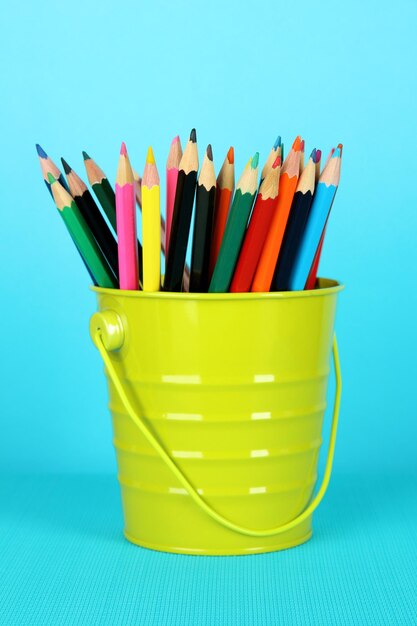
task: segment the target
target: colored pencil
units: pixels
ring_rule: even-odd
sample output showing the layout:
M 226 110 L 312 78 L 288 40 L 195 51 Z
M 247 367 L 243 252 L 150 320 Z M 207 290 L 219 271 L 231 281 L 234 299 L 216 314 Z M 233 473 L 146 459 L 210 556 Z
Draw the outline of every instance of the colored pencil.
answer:
M 115 233 L 117 233 L 115 195 L 114 191 L 105 174 L 92 158 L 84 151 L 83 152 L 84 164 L 89 182 Z
M 281 162 L 281 156 L 278 155 L 263 181 L 261 183 L 252 214 L 245 236 L 231 284 L 230 292 L 249 292 L 265 239 L 267 235 L 277 202 L 278 197 Z
M 164 286 L 164 291 L 181 291 L 183 282 L 184 269 L 194 200 L 198 166 L 198 157 L 196 131 L 192 129 L 190 137 L 180 162 L 171 228 L 169 240 L 169 248 L 166 263 Z
M 48 175 L 49 173 L 68 191 L 68 186 L 64 176 L 52 160 L 43 149 L 39 144 L 36 144 L 36 148 L 43 177 L 45 184 L 52 197 L 52 192 L 50 183 L 48 179 Z
M 50 172 L 47 179 L 51 186 L 53 198 L 61 216 L 80 252 L 87 266 L 94 277 L 95 281 L 100 287 L 111 288 L 117 288 L 117 281 L 108 263 L 102 253 L 88 227 L 74 200 L 67 190 L 57 180 Z
M 209 292 L 227 292 L 231 283 L 236 264 L 239 254 L 256 193 L 258 178 L 258 169 L 259 153 L 256 153 L 245 169 L 237 185 L 225 231 L 218 257 L 211 280 L 209 288 Z
M 258 292 L 269 292 L 286 226 L 294 195 L 298 180 L 301 142 L 299 135 L 294 142 L 292 148 L 283 164 L 281 171 L 279 193 L 278 199 L 267 236 L 261 254 L 252 284 L 251 291 Z
M 190 292 L 197 292 L 202 293 L 207 292 L 209 285 L 209 267 L 210 255 L 216 187 L 216 179 L 213 161 L 213 157 L 211 145 L 208 145 L 198 180 L 196 195 L 196 205 L 192 252 L 190 282 L 189 288 Z
M 78 208 L 91 231 L 93 236 L 107 260 L 115 276 L 118 276 L 118 252 L 116 239 L 107 224 L 86 185 L 62 157 L 61 159 L 69 186 L 69 190 Z
M 116 191 L 115 195 L 118 242 L 118 257 L 120 289 L 127 290 L 137 290 L 139 286 L 138 263 L 138 252 L 136 232 L 136 207 L 135 188 L 133 175 L 125 144 L 122 142 L 116 180 Z
M 213 224 L 213 230 L 210 254 L 209 277 L 211 279 L 218 256 L 224 234 L 229 213 L 233 194 L 235 181 L 234 168 L 234 148 L 230 147 L 217 178 Z
M 132 168 L 133 175 L 135 183 L 135 187 L 136 201 L 138 207 L 141 212 L 142 210 L 142 180 L 136 170 Z M 160 222 L 160 226 L 161 234 L 160 232 L 161 244 L 161 251 L 165 256 L 165 245 L 166 229 L 165 220 L 161 214 Z
M 327 226 L 327 221 L 326 225 L 323 231 L 318 248 L 315 255 L 314 259 L 305 288 L 306 290 L 310 290 L 315 288 L 316 284 L 318 269 L 321 257 Z M 333 154 L 335 149 L 333 148 L 326 162 L 326 165 Z M 343 145 L 339 143 L 337 147 L 340 148 L 341 154 L 342 155 Z M 316 181 L 319 179 L 317 177 Z
M 180 163 L 183 154 L 180 139 L 181 138 L 177 135 L 172 141 L 166 165 L 166 211 L 165 246 L 166 254 L 169 249 L 169 243 L 175 199 Z
M 160 197 L 160 181 L 153 152 L 151 147 L 149 147 L 142 182 L 142 228 L 143 250 L 143 291 L 159 291 L 161 279 L 161 232 Z
M 270 152 L 262 170 L 261 175 L 261 183 L 272 168 L 272 167 L 275 162 L 277 157 L 281 155 L 281 136 L 278 136 Z
M 105 174 L 93 159 L 83 150 L 84 164 L 89 182 L 97 198 L 115 233 L 117 233 L 116 206 L 116 200 L 115 193 Z M 142 281 L 142 246 L 138 237 L 137 243 L 139 270 L 139 280 Z M 135 195 L 136 197 L 136 188 Z
M 274 275 L 271 286 L 271 290 L 276 291 L 285 291 L 289 289 L 289 284 L 291 272 L 304 229 L 307 221 L 313 197 L 315 186 L 315 172 L 317 151 L 313 150 L 307 164 L 299 178 L 284 236 Z
M 305 286 L 327 221 L 340 179 L 341 151 L 337 148 L 330 159 L 328 164 L 323 171 L 320 177 L 311 207 L 307 223 L 301 240 L 299 249 L 295 261 L 290 281 L 290 290 L 303 290 Z

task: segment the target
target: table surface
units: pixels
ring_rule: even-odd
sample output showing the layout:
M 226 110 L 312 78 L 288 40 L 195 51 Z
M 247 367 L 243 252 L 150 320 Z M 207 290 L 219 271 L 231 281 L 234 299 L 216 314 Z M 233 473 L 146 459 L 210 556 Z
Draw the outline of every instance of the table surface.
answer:
M 417 476 L 334 476 L 327 495 L 315 515 L 313 539 L 302 546 L 278 553 L 238 557 L 197 557 L 158 553 L 131 545 L 123 537 L 118 485 L 114 476 L 3 476 L 0 485 L 1 508 L 0 521 L 0 624 L 5 626 L 24 625 L 164 625 L 284 625 L 326 624 L 417 625 Z

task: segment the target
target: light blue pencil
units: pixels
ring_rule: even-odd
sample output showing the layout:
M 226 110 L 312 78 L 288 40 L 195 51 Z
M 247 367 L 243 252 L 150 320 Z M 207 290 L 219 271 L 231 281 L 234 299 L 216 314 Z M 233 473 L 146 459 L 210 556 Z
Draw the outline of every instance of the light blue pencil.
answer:
M 299 291 L 304 290 L 324 228 L 326 224 L 339 183 L 340 178 L 341 158 L 341 150 L 337 148 L 322 173 L 315 193 L 305 229 L 300 244 L 298 253 L 290 276 L 289 285 L 290 290 L 295 291 Z

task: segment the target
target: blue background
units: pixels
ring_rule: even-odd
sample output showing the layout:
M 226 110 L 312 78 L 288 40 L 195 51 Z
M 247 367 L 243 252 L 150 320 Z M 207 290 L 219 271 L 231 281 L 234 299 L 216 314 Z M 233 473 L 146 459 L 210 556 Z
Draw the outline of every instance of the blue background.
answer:
M 264 160 L 278 132 L 288 148 L 298 132 L 306 139 L 306 151 L 318 146 L 326 153 L 340 141 L 345 145 L 341 183 L 329 225 L 320 273 L 347 284 L 339 302 L 337 324 L 344 379 L 344 392 L 332 490 L 319 519 L 337 498 L 337 485 L 368 485 L 371 492 L 387 478 L 400 486 L 417 474 L 416 348 L 417 344 L 415 274 L 417 217 L 414 152 L 417 127 L 416 36 L 417 4 L 412 0 L 335 3 L 246 1 L 115 3 L 107 0 L 65 3 L 23 2 L 4 5 L 0 29 L 0 81 L 3 96 L 0 102 L 2 195 L 0 264 L 3 269 L 0 468 L 5 485 L 13 474 L 37 475 L 56 474 L 112 474 L 116 472 L 102 365 L 88 335 L 88 319 L 96 306 L 87 275 L 56 212 L 41 177 L 34 145 L 38 141 L 58 164 L 61 155 L 84 177 L 81 152 L 84 148 L 114 180 L 121 139 L 126 141 L 133 166 L 142 171 L 148 144 L 152 144 L 162 173 L 171 138 L 179 132 L 184 143 L 192 125 L 197 128 L 200 151 L 211 141 L 218 170 L 230 143 L 235 146 L 237 174 L 256 149 Z M 406 584 L 395 587 L 388 571 L 407 571 L 398 561 L 379 573 L 387 577 L 380 594 L 396 589 L 392 606 L 403 607 L 397 623 L 413 623 Z M 408 505 L 416 497 L 415 480 L 394 505 L 404 513 L 403 552 L 396 547 L 394 559 L 416 548 L 409 526 L 415 515 Z M 16 504 L 5 518 L 15 529 L 22 518 L 25 488 L 46 499 L 41 482 L 14 479 Z M 380 545 L 392 546 L 392 518 L 380 509 Z M 48 533 L 27 542 L 26 558 L 39 559 Z M 19 623 L 18 598 L 10 592 L 5 624 Z M 268 567 L 282 567 L 303 550 L 315 550 L 311 547 L 268 558 Z M 118 517 L 108 522 L 116 537 L 122 522 L 118 499 L 109 497 Z M 361 548 L 356 543 L 331 547 L 338 559 Z M 262 623 L 281 619 L 281 612 L 271 607 Z M 288 566 L 294 577 L 294 589 L 303 584 L 300 569 Z M 369 561 L 361 562 L 358 572 L 369 582 Z M 362 522 L 358 518 L 344 529 L 352 536 Z M 53 606 L 43 622 L 60 623 Z M 363 545 L 369 546 L 373 525 L 368 517 L 369 534 L 363 534 Z M 301 617 L 284 612 L 288 623 L 304 623 Z M 340 623 L 350 623 L 349 612 L 340 609 Z M 365 495 L 355 504 L 366 509 L 371 499 Z M 358 584 L 356 573 L 339 587 Z M 255 623 L 256 608 L 249 610 L 247 623 Z M 36 598 L 40 579 L 30 577 Z M 132 551 L 122 543 L 124 556 L 128 563 Z M 25 567 L 16 570 L 16 590 Z M 55 577 L 54 565 L 41 576 Z M 382 556 L 376 552 L 369 557 L 375 564 Z M 28 599 L 27 615 L 36 615 Z M 330 533 L 329 543 L 341 538 Z M 76 515 L 76 496 L 70 509 Z

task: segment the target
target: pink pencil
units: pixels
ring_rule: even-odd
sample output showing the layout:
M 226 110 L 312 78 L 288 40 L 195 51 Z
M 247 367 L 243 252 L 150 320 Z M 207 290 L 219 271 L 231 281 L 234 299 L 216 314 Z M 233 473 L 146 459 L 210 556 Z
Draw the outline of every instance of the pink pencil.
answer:
M 182 156 L 182 149 L 179 136 L 176 136 L 172 141 L 166 165 L 166 226 L 165 253 L 167 257 L 169 246 L 169 241 L 175 198 L 180 160 Z
M 136 226 L 135 184 L 132 170 L 127 153 L 125 144 L 123 141 L 121 148 L 116 180 L 115 195 L 116 193 L 116 219 L 118 242 L 119 281 L 121 290 L 138 290 L 139 286 L 138 267 L 138 258 Z

